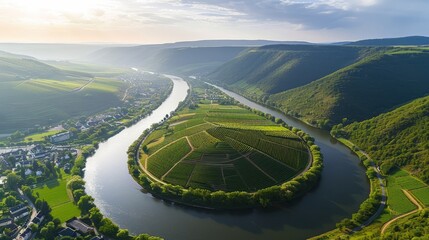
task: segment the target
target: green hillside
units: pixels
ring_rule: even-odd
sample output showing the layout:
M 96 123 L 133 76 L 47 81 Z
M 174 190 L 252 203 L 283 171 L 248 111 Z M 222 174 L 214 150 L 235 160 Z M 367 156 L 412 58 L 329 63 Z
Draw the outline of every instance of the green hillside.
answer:
M 340 123 L 347 118 L 348 122 L 365 120 L 391 110 L 400 105 L 429 93 L 429 82 L 427 76 L 429 76 L 429 51 L 424 48 L 390 48 L 375 54 L 325 77 L 299 88 L 273 95 L 270 99 L 283 111 L 317 125 L 322 126 Z
M 10 54 L 9 57 L 0 57 L 0 133 L 10 133 L 19 129 L 31 128 L 40 125 L 55 123 L 74 116 L 80 116 L 95 113 L 120 104 L 120 91 L 123 87 L 123 82 L 115 79 L 114 75 L 110 76 L 98 68 L 98 72 L 91 73 L 79 72 L 84 69 L 83 65 L 64 64 L 58 68 L 39 61 L 34 59 L 27 59 L 21 58 L 17 55 Z M 117 75 L 117 70 L 104 69 L 105 72 L 113 72 Z
M 85 73 L 73 71 L 62 70 L 41 62 L 34 59 L 28 58 L 20 58 L 19 55 L 12 55 L 0 54 L 0 81 L 7 81 L 20 80 L 32 78 L 61 78 L 63 79 L 69 77 L 91 77 L 91 75 Z
M 413 173 L 414 173 L 427 183 L 429 183 L 429 96 L 427 96 L 413 101 L 392 111 L 362 122 L 350 124 L 338 131 L 336 127 L 332 133 L 348 138 L 367 152 L 382 165 L 382 171 L 387 172 L 394 165 L 401 166 L 406 166 Z
M 333 46 L 307 45 L 273 45 L 249 49 L 232 60 L 226 63 L 211 74 L 207 76 L 211 81 L 225 85 L 248 96 L 259 97 L 265 94 L 272 94 L 302 86 L 325 76 L 357 61 L 372 50 L 368 48 Z

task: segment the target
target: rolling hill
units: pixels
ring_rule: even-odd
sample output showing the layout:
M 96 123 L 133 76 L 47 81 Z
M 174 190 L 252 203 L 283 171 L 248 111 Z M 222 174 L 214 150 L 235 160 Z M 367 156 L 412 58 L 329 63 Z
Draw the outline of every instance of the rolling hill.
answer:
M 393 38 L 371 39 L 362 40 L 354 42 L 347 43 L 347 45 L 362 46 L 408 46 L 425 45 L 429 45 L 429 37 L 421 36 L 406 36 L 408 37 Z
M 343 136 L 351 140 L 370 154 L 376 160 L 381 164 L 384 172 L 389 172 L 390 168 L 395 165 L 402 167 L 405 166 L 427 183 L 429 183 L 429 96 L 427 96 L 413 101 L 394 110 L 365 121 L 353 123 L 337 131 L 332 131 L 338 135 Z
M 394 48 L 386 50 L 365 58 L 358 62 L 302 87 L 276 94 L 270 97 L 282 111 L 294 115 L 314 124 L 322 126 L 340 123 L 345 117 L 349 121 L 361 121 L 378 115 L 417 98 L 425 96 L 429 93 L 429 82 L 427 78 L 429 71 L 427 67 L 429 63 L 429 50 L 422 48 Z
M 56 123 L 62 120 L 75 116 L 80 116 L 104 110 L 110 107 L 120 105 L 121 101 L 118 95 L 124 83 L 122 81 L 116 80 L 114 76 L 118 75 L 117 70 L 104 69 L 104 71 L 114 75 L 110 77 L 99 68 L 96 73 L 89 73 L 79 71 L 84 67 L 76 68 L 77 65 L 70 65 L 66 67 L 65 63 L 59 68 L 44 63 L 32 58 L 28 59 L 18 55 L 4 53 L 0 54 L 7 57 L 0 57 L 0 133 L 10 133 L 16 130 L 34 127 L 38 125 Z
M 212 71 L 223 63 L 233 58 L 246 48 L 244 47 L 191 47 L 167 48 L 162 45 L 147 45 L 142 46 L 123 48 L 106 48 L 92 54 L 85 60 L 99 64 L 106 64 L 118 66 L 138 67 L 149 71 L 160 72 L 186 74 L 207 73 Z
M 302 86 L 323 77 L 357 61 L 361 58 L 369 53 L 373 49 L 352 47 L 312 45 L 272 45 L 249 49 L 230 61 L 226 63 L 212 73 L 207 76 L 210 81 L 219 84 L 224 85 L 247 96 L 260 97 L 266 94 L 273 94 Z
M 62 70 L 42 62 L 32 57 L 22 55 L 18 55 L 0 51 L 0 81 L 7 81 L 20 80 L 32 78 L 55 78 L 64 79 L 68 77 L 91 77 L 91 75 L 86 73 L 68 70 Z
M 188 75 L 191 74 L 196 74 L 200 75 L 209 73 L 213 71 L 222 64 L 230 60 L 249 47 L 278 44 L 300 44 L 304 45 L 312 43 L 297 41 L 279 41 L 257 40 L 202 40 L 200 41 L 191 41 L 161 44 L 146 45 L 127 47 L 119 47 L 103 48 L 88 55 L 84 60 L 99 64 L 107 64 L 119 66 L 138 67 L 153 71 L 175 73 Z

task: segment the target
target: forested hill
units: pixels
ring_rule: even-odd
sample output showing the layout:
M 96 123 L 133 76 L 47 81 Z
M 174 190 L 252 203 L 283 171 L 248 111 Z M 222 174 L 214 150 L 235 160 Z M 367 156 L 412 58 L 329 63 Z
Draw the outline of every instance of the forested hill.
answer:
M 429 93 L 429 52 L 425 49 L 412 48 L 408 49 L 402 48 L 393 48 L 366 58 L 358 62 L 302 87 L 274 95 L 269 99 L 283 111 L 301 118 L 311 123 L 321 126 L 331 126 L 347 119 L 348 122 L 365 120 L 378 115 Z
M 307 45 L 273 45 L 249 49 L 230 61 L 226 63 L 206 77 L 211 81 L 228 87 L 248 96 L 253 94 L 256 98 L 266 94 L 273 94 L 308 84 L 313 81 L 323 77 L 357 61 L 371 51 L 367 48 L 335 46 Z
M 334 134 L 348 138 L 366 151 L 376 160 L 382 165 L 382 171 L 387 172 L 394 165 L 401 166 L 405 166 L 427 183 L 429 183 L 429 95 L 411 102 L 390 112 L 386 113 L 365 121 L 351 124 L 339 130 L 336 128 L 332 129 Z

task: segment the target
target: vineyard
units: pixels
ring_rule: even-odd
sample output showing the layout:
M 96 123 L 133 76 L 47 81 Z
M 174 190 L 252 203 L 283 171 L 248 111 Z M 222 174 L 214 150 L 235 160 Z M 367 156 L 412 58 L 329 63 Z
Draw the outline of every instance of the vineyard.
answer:
M 141 158 L 142 166 L 160 181 L 188 188 L 199 188 L 213 191 L 222 190 L 227 192 L 238 191 L 245 191 L 252 192 L 288 181 L 306 169 L 310 158 L 309 151 L 305 143 L 294 133 L 288 129 L 244 108 L 234 105 L 200 104 L 194 109 L 184 109 L 153 131 L 145 140 L 141 146 L 144 157 Z

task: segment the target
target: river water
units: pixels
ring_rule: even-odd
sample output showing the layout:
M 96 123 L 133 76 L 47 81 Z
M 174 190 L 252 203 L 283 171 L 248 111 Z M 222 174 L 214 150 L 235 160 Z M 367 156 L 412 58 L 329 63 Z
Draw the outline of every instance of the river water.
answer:
M 262 209 L 242 211 L 224 211 L 218 212 L 207 210 L 201 210 L 167 203 L 142 192 L 141 188 L 128 173 L 126 152 L 130 144 L 137 139 L 142 132 L 151 125 L 160 121 L 164 116 L 177 108 L 179 102 L 185 99 L 188 88 L 186 82 L 179 78 L 173 76 L 169 76 L 175 83 L 171 94 L 161 106 L 150 115 L 135 125 L 128 128 L 101 144 L 95 154 L 87 161 L 85 177 L 87 192 L 95 198 L 95 202 L 105 216 L 110 218 L 122 228 L 128 228 L 133 234 L 146 233 L 170 239 L 214 239 L 304 239 L 324 232 L 334 228 L 336 222 L 356 212 L 361 202 L 365 200 L 369 193 L 369 185 L 363 168 L 356 157 L 347 148 L 330 137 L 328 132 L 308 126 L 303 123 L 250 101 L 232 92 L 222 89 L 226 93 L 244 104 L 283 119 L 287 123 L 305 131 L 315 138 L 325 158 L 324 167 L 319 185 L 296 203 L 274 209 Z

